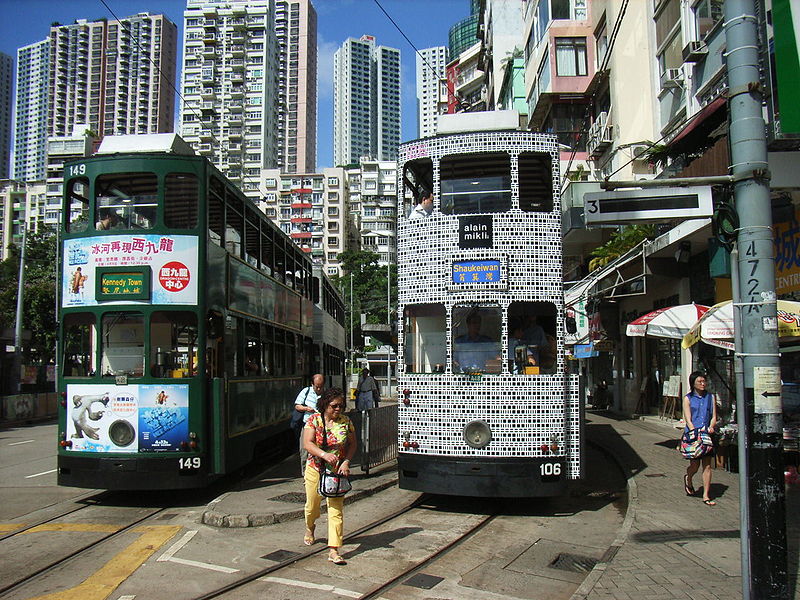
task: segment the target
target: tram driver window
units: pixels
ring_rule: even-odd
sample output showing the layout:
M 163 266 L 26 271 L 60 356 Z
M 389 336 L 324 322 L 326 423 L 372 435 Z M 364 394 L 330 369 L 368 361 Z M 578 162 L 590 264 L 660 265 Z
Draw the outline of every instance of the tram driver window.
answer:
M 508 311 L 508 343 L 506 358 L 510 372 L 523 375 L 536 375 L 544 373 L 555 373 L 557 369 L 556 314 L 556 306 L 549 302 L 511 302 Z
M 150 369 L 152 377 L 169 378 L 180 378 L 194 376 L 197 372 L 197 338 L 198 334 L 197 315 L 190 312 L 159 311 L 152 314 L 150 321 Z
M 408 217 L 413 209 L 420 201 L 424 192 L 429 192 L 433 190 L 433 164 L 431 158 L 421 158 L 406 162 L 403 171 L 403 216 Z
M 106 376 L 124 375 L 135 376 L 142 376 L 144 371 L 144 319 L 142 314 L 127 312 L 104 313 L 102 320 L 101 335 L 102 350 L 101 355 L 101 375 Z
M 155 225 L 157 204 L 157 176 L 152 173 L 116 173 L 99 176 L 95 182 L 95 230 L 119 229 L 150 229 Z
M 95 316 L 89 313 L 72 313 L 64 316 L 63 329 L 64 336 L 63 349 L 64 353 L 63 366 L 63 376 L 68 377 L 89 377 L 94 375 L 95 357 L 94 353 L 95 325 Z
M 511 172 L 509 155 L 502 152 L 491 153 L 451 155 L 442 158 L 440 164 L 440 197 L 441 211 L 445 214 L 472 214 L 505 212 L 511 208 Z
M 446 357 L 446 311 L 444 306 L 439 304 L 407 305 L 404 310 L 404 352 L 406 373 L 443 373 L 445 369 Z
M 452 321 L 452 337 L 453 341 L 452 368 L 454 373 L 487 373 L 496 374 L 501 372 L 502 366 L 501 343 L 500 345 L 502 323 L 500 307 L 457 306 L 453 308 Z
M 519 200 L 521 210 L 529 212 L 550 212 L 553 208 L 552 158 L 550 154 L 526 152 L 519 155 Z
M 88 230 L 89 218 L 89 183 L 87 178 L 77 178 L 69 181 L 67 188 L 67 202 L 68 208 L 66 224 L 66 230 L 69 232 L 80 232 Z

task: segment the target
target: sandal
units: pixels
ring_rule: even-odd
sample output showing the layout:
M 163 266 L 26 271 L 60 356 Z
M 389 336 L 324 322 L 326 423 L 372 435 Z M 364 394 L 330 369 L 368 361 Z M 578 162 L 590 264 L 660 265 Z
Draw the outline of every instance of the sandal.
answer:
M 689 477 L 685 473 L 684 478 L 684 489 L 687 496 L 694 496 L 696 495 L 696 491 L 693 487 L 689 482 Z
M 328 560 L 336 565 L 345 565 L 347 564 L 344 558 L 337 553 L 328 556 Z
M 314 530 L 312 529 L 306 529 L 306 534 L 304 535 L 303 542 L 306 546 L 310 546 L 314 544 L 315 543 Z
M 711 506 L 716 506 L 717 503 L 714 500 L 710 499 L 703 499 L 703 503 L 706 505 Z

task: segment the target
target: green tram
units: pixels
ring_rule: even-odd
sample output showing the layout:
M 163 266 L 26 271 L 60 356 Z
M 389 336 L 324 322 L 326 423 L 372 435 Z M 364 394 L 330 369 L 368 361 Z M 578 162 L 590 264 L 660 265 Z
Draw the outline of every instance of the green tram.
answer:
M 116 152 L 65 164 L 63 221 L 60 246 L 59 335 L 57 388 L 60 392 L 58 476 L 59 485 L 109 489 L 166 489 L 199 487 L 250 462 L 254 453 L 276 444 L 296 443 L 289 433 L 289 418 L 295 396 L 314 372 L 325 372 L 328 385 L 343 385 L 345 346 L 343 299 L 301 250 L 203 156 L 148 152 Z

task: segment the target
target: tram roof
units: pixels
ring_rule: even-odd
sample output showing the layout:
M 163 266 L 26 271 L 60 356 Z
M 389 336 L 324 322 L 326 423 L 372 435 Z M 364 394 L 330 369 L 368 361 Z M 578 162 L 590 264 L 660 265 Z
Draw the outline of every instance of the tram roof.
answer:
M 124 153 L 166 153 L 191 156 L 196 154 L 191 146 L 176 133 L 162 133 L 160 134 L 117 135 L 105 136 L 96 154 L 101 155 Z

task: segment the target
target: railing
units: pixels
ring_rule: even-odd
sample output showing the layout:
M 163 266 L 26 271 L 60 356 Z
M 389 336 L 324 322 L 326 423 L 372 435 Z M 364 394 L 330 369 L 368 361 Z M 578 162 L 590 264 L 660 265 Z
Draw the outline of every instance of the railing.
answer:
M 358 443 L 358 450 L 354 460 L 360 464 L 363 472 L 369 474 L 370 468 L 383 464 L 397 458 L 397 404 L 393 404 L 363 411 L 352 411 L 348 414 L 354 426 Z

